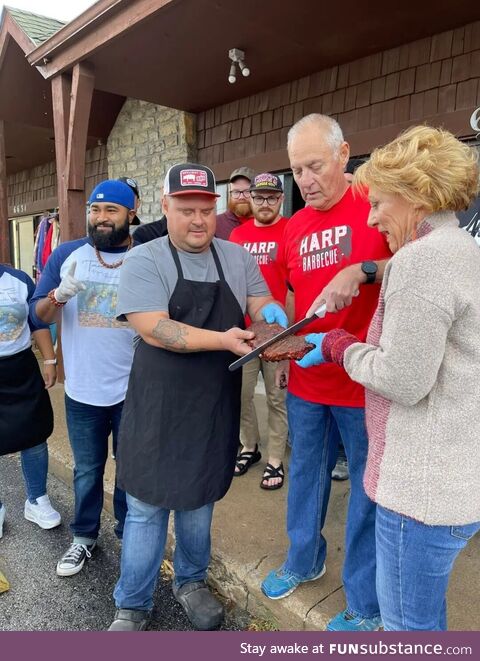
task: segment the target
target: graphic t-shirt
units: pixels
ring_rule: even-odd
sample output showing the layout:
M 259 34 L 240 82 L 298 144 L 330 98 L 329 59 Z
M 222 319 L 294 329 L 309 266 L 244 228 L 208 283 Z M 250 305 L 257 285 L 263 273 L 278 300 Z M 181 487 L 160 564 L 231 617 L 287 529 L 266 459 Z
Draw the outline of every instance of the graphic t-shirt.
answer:
M 31 332 L 49 327 L 43 323 L 33 324 L 29 319 L 29 301 L 34 291 L 35 286 L 31 278 L 22 271 L 0 264 L 0 357 L 11 356 L 31 347 Z
M 122 269 L 117 310 L 119 318 L 124 319 L 126 314 L 134 312 L 168 311 L 170 299 L 178 282 L 178 272 L 170 250 L 168 237 L 161 237 L 132 249 L 126 258 Z M 254 259 L 245 251 L 233 243 L 215 238 L 213 241 L 226 281 L 244 313 L 248 298 L 268 296 L 269 290 Z M 185 279 L 200 282 L 215 282 L 219 277 L 211 250 L 198 253 L 191 253 L 178 249 L 178 254 Z
M 70 299 L 62 309 L 62 344 L 65 372 L 65 390 L 68 396 L 77 401 L 96 406 L 110 406 L 124 400 L 133 356 L 133 329 L 127 324 L 119 322 L 116 318 L 117 295 L 121 268 L 107 268 L 101 265 L 89 240 L 84 238 L 62 244 L 53 252 L 47 263 L 30 305 L 30 313 L 33 320 L 38 320 L 35 311 L 36 302 L 47 296 L 48 292 L 58 286 L 75 260 L 76 266 L 74 277 L 86 284 L 86 289 Z M 114 263 L 121 259 L 127 248 L 123 247 L 100 252 L 105 263 Z
M 274 299 L 284 305 L 287 291 L 285 272 L 278 260 L 279 253 L 288 219 L 281 217 L 274 225 L 256 226 L 253 219 L 233 230 L 230 236 L 231 241 L 244 247 L 255 259 Z
M 284 238 L 284 252 L 281 257 L 288 281 L 295 294 L 295 322 L 303 319 L 315 298 L 340 270 L 349 265 L 368 260 L 388 259 L 391 255 L 384 237 L 377 231 L 366 226 L 370 207 L 369 202 L 358 196 L 354 198 L 350 187 L 341 200 L 332 209 L 321 211 L 308 207 L 298 211 L 287 223 Z M 364 407 L 364 388 L 352 381 L 344 370 L 335 364 L 325 364 L 305 369 L 299 367 L 291 360 L 289 383 L 289 391 L 296 396 L 311 402 L 329 405 Z M 360 286 L 360 295 L 354 299 L 351 305 L 334 314 L 328 313 L 325 317 L 306 326 L 299 334 L 325 332 L 335 328 L 342 328 L 355 335 L 361 341 L 365 341 L 369 325 L 377 305 L 380 285 L 373 284 Z

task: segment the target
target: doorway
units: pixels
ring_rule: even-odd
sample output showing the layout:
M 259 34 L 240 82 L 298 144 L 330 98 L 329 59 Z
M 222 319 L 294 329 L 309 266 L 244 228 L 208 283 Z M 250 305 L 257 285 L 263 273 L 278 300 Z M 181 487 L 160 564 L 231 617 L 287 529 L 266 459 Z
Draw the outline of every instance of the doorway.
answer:
M 12 255 L 14 267 L 22 270 L 27 273 L 30 277 L 34 279 L 34 216 L 26 216 L 11 219 L 11 235 L 13 247 Z

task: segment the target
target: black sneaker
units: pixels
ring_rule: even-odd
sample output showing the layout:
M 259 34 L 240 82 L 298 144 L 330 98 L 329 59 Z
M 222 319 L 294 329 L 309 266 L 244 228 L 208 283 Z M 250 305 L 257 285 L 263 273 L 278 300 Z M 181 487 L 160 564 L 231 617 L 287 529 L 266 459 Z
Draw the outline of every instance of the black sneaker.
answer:
M 185 584 L 178 588 L 173 582 L 172 587 L 174 596 L 184 609 L 188 618 L 195 628 L 199 630 L 212 630 L 218 628 L 222 622 L 224 617 L 224 610 L 222 605 L 214 595 L 209 590 L 204 580 Z
M 148 611 L 128 609 L 116 609 L 115 618 L 107 631 L 144 631 L 146 630 L 150 620 L 150 612 Z
M 72 543 L 70 547 L 57 564 L 56 572 L 58 576 L 69 576 L 74 575 L 81 571 L 87 559 L 91 558 L 92 552 L 96 545 L 96 542 L 90 545 Z

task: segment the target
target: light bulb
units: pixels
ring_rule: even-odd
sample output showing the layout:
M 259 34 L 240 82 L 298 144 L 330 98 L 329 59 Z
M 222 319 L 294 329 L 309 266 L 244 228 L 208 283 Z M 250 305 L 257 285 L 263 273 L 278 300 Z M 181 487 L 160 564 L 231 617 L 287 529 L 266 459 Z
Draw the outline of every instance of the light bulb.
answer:
M 239 62 L 239 66 L 242 72 L 243 76 L 247 77 L 248 76 L 250 75 L 250 69 L 248 68 L 243 60 L 240 60 Z
M 228 79 L 228 82 L 232 84 L 236 82 L 236 73 L 235 64 L 236 63 L 232 62 L 230 68 Z

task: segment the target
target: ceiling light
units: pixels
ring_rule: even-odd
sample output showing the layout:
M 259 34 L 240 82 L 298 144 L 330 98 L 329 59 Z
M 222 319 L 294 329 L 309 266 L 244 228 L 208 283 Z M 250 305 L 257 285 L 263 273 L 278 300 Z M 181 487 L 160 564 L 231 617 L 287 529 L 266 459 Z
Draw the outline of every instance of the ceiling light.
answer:
M 230 70 L 228 78 L 228 82 L 232 84 L 236 82 L 236 69 L 235 64 L 236 63 L 232 62 L 230 68 Z
M 235 65 L 238 64 L 243 76 L 246 77 L 250 75 L 250 69 L 246 66 L 245 61 L 245 55 L 244 51 L 236 48 L 231 48 L 228 52 L 229 59 L 231 60 L 230 70 L 228 80 L 231 84 L 236 82 L 236 69 Z

